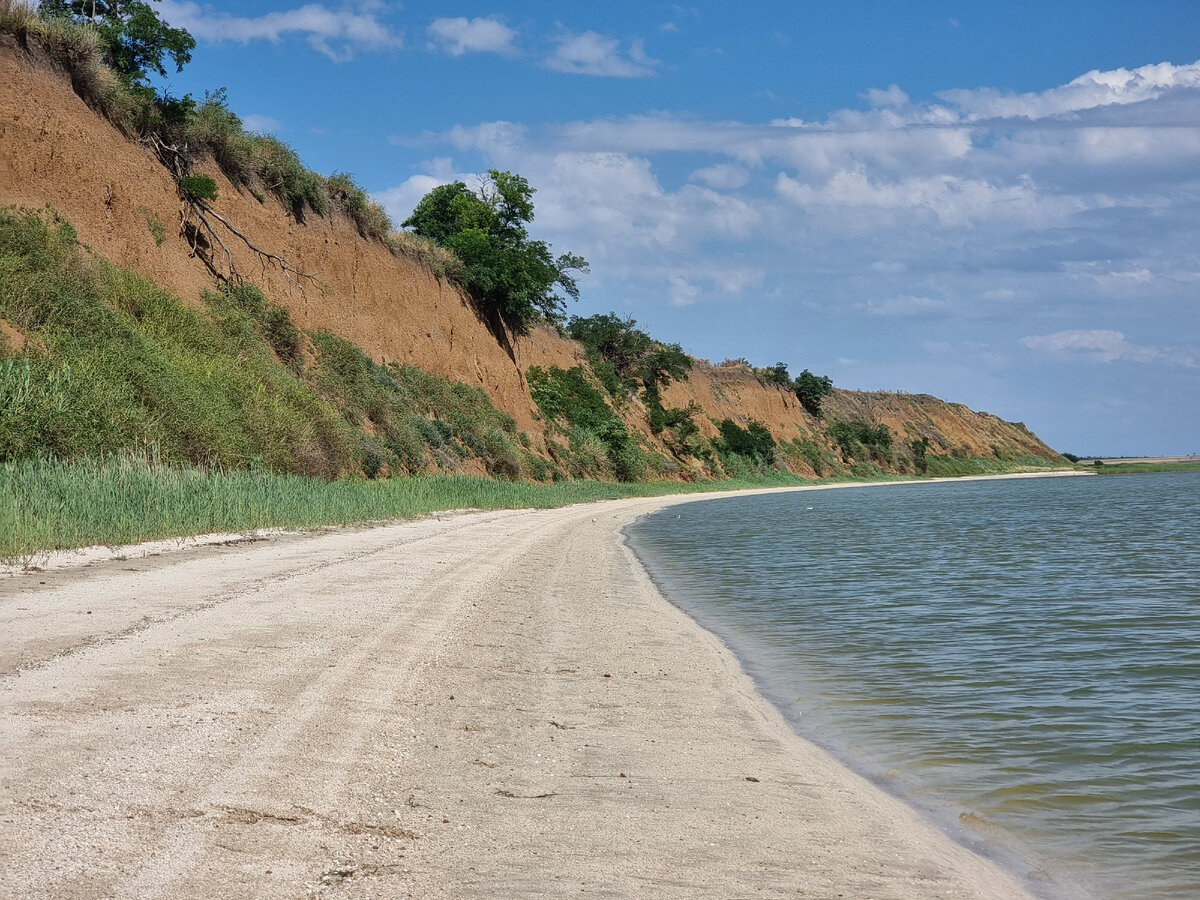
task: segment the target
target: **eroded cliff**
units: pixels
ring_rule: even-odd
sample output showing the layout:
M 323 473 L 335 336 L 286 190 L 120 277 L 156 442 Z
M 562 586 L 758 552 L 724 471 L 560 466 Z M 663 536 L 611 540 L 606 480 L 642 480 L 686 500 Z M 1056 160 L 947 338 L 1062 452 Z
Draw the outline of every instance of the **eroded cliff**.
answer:
M 480 387 L 531 436 L 533 450 L 544 453 L 546 423 L 532 397 L 526 375 L 531 366 L 570 368 L 586 364 L 582 348 L 547 326 L 525 336 L 493 333 L 460 289 L 419 262 L 360 235 L 353 222 L 335 211 L 298 220 L 275 199 L 232 184 L 211 159 L 197 168 L 218 183 L 213 209 L 239 226 L 252 243 L 282 257 L 314 280 L 291 278 L 235 239 L 227 243 L 237 269 L 258 284 L 272 301 L 286 308 L 300 328 L 329 330 L 356 343 L 377 362 L 409 362 L 438 375 Z M 39 208 L 49 204 L 76 227 L 81 240 L 99 254 L 139 272 L 194 305 L 216 284 L 214 274 L 181 232 L 181 202 L 175 180 L 153 151 L 129 139 L 77 96 L 67 75 L 46 57 L 24 49 L 8 35 L 0 40 L 0 204 Z M 830 420 L 887 424 L 900 450 L 875 460 L 887 469 L 914 471 L 911 441 L 925 438 L 929 454 L 1016 458 L 1024 456 L 1058 459 L 1057 454 L 1021 425 L 928 396 L 835 390 L 825 401 L 822 421 L 808 414 L 792 392 L 763 382 L 748 366 L 695 361 L 687 380 L 672 382 L 662 394 L 667 407 L 699 407 L 694 419 L 704 437 L 714 437 L 720 420 L 763 422 L 779 442 L 795 448 L 806 441 L 841 466 L 855 461 L 825 433 Z M 649 447 L 668 449 L 651 431 L 641 402 L 634 397 L 618 411 Z M 830 474 L 801 453 L 784 454 L 790 468 L 800 474 Z M 9 345 L 19 348 L 24 338 L 8 323 L 1 322 Z M 679 473 L 704 470 L 700 460 L 681 460 Z

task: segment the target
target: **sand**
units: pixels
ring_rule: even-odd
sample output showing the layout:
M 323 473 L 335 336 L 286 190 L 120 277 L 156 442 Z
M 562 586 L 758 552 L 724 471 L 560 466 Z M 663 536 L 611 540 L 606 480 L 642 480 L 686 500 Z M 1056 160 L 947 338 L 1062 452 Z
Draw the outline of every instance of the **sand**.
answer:
M 1017 882 L 791 731 L 722 644 L 660 596 L 620 533 L 636 516 L 692 497 L 620 500 L 553 510 L 461 513 L 375 528 L 209 546 L 4 578 L 0 587 L 0 897 L 73 897 L 680 897 L 1015 898 L 1028 896 Z

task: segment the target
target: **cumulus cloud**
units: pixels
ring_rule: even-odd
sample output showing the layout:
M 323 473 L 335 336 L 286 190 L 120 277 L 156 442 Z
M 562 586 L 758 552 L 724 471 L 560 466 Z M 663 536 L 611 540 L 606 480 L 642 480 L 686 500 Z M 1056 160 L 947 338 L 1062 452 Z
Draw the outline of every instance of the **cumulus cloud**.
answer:
M 1046 214 L 1045 206 L 1054 206 L 1058 215 L 1064 211 L 1063 204 L 1041 197 L 1031 186 L 994 184 L 980 179 L 968 179 L 946 174 L 934 177 L 872 180 L 865 168 L 839 171 L 826 181 L 815 185 L 782 174 L 778 177 L 776 186 L 781 196 L 803 207 L 811 209 L 829 208 L 843 210 L 857 207 L 888 211 L 927 212 L 939 226 L 964 226 L 984 218 L 994 221 L 998 217 L 1028 218 Z M 1065 211 L 1073 211 L 1075 204 L 1067 202 Z
M 908 105 L 910 101 L 910 96 L 895 84 L 891 84 L 887 89 L 870 88 L 866 91 L 864 97 L 872 106 L 880 108 L 902 108 Z
M 514 43 L 518 33 L 495 17 L 484 17 L 470 18 L 462 17 L 446 18 L 436 18 L 428 27 L 431 48 L 440 50 L 453 56 L 459 56 L 471 52 L 489 52 L 515 56 L 517 50 Z
M 376 51 L 403 47 L 403 36 L 380 19 L 381 5 L 371 0 L 349 7 L 330 8 L 320 3 L 310 3 L 291 9 L 270 12 L 259 16 L 241 16 L 215 10 L 192 0 L 161 0 L 162 17 L 174 26 L 185 28 L 199 40 L 247 43 L 262 40 L 276 43 L 290 36 L 304 37 L 314 49 L 337 61 L 345 61 L 361 50 Z
M 670 290 L 670 303 L 675 306 L 686 306 L 694 304 L 701 290 L 681 276 L 676 275 L 669 278 Z
M 1195 354 L 1179 349 L 1132 344 L 1122 332 L 1113 330 L 1094 330 L 1067 330 L 1051 334 L 1026 336 L 1020 342 L 1028 348 L 1045 352 L 1077 354 L 1098 362 L 1112 362 L 1120 360 L 1144 363 L 1163 363 L 1193 368 L 1197 366 Z
M 861 108 L 838 110 L 819 120 L 736 121 L 662 112 L 540 124 L 484 122 L 396 140 L 457 158 L 392 188 L 387 207 L 402 218 L 437 178 L 492 167 L 522 172 L 538 190 L 536 231 L 551 242 L 587 256 L 615 308 L 634 301 L 687 306 L 759 298 L 803 318 L 839 315 L 893 335 L 922 329 L 955 330 L 953 345 L 984 338 L 1013 345 L 1030 334 L 1028 348 L 1047 352 L 1037 325 L 1015 324 L 1034 314 L 1055 319 L 1059 334 L 1086 333 L 1098 310 L 1127 334 L 1140 327 L 1125 310 L 1161 303 L 1163 323 L 1193 300 L 1200 273 L 1195 254 L 1196 210 L 1200 208 L 1200 85 L 1194 82 L 1200 64 L 1097 72 L 1035 95 L 977 90 L 915 100 L 895 85 L 866 92 Z M 1166 328 L 1140 342 L 1056 350 L 1046 364 L 1078 354 L 1189 365 L 1196 356 L 1165 348 L 1176 337 Z M 625 58 L 614 39 L 593 35 L 594 59 Z M 999 331 L 964 334 L 984 321 Z
M 1174 89 L 1200 89 L 1200 62 L 1179 66 L 1164 62 L 1131 69 L 1120 68 L 1106 71 L 1093 70 L 1081 75 L 1065 85 L 1042 92 L 1020 93 L 1006 92 L 990 88 L 970 90 L 949 90 L 940 92 L 938 96 L 959 109 L 964 117 L 972 121 L 997 118 L 1016 118 L 1041 119 L 1108 106 L 1133 104 L 1160 98 Z
M 729 164 L 719 164 L 695 170 L 689 178 L 693 181 L 698 181 L 717 189 L 735 189 L 743 187 L 749 182 L 750 178 L 749 174 L 743 167 Z
M 661 62 L 648 56 L 641 40 L 634 40 L 627 51 L 622 51 L 620 39 L 592 31 L 579 33 L 565 32 L 558 36 L 556 49 L 543 61 L 546 67 L 556 71 L 607 77 L 638 78 L 654 75 Z
M 258 114 L 249 114 L 241 117 L 244 127 L 250 131 L 262 134 L 273 134 L 285 129 L 282 122 L 270 116 Z

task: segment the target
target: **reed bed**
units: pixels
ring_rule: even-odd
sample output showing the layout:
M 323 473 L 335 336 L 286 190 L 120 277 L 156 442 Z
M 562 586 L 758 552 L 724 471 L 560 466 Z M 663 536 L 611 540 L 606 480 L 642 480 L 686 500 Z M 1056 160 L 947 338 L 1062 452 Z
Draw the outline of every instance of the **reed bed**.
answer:
M 293 529 L 409 518 L 441 510 L 464 509 L 542 508 L 613 498 L 812 483 L 794 476 L 778 475 L 695 483 L 663 482 L 633 484 L 592 481 L 566 481 L 550 484 L 534 484 L 460 475 L 436 475 L 380 480 L 355 479 L 331 481 L 252 470 L 219 471 L 166 465 L 153 459 L 113 454 L 105 458 L 67 462 L 46 457 L 0 463 L 0 562 L 26 565 L 37 553 L 96 545 L 117 546 L 161 538 L 271 528 Z

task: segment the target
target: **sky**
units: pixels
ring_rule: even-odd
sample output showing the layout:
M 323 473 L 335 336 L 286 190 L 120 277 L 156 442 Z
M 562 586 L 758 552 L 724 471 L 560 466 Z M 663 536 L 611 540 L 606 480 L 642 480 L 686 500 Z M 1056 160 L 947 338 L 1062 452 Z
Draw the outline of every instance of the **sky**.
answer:
M 532 235 L 591 262 L 574 315 L 615 311 L 659 338 L 716 363 L 730 357 L 830 375 L 838 387 L 929 393 L 1026 424 L 1058 450 L 1084 455 L 1200 454 L 1200 3 L 1187 0 L 944 2 L 533 3 L 529 2 L 392 3 L 379 0 L 161 0 L 159 12 L 199 40 L 191 63 L 164 83 L 176 95 L 228 87 L 229 103 L 250 128 L 283 138 L 320 172 L 349 171 L 400 223 L 431 187 L 496 169 L 519 172 L 537 189 Z

